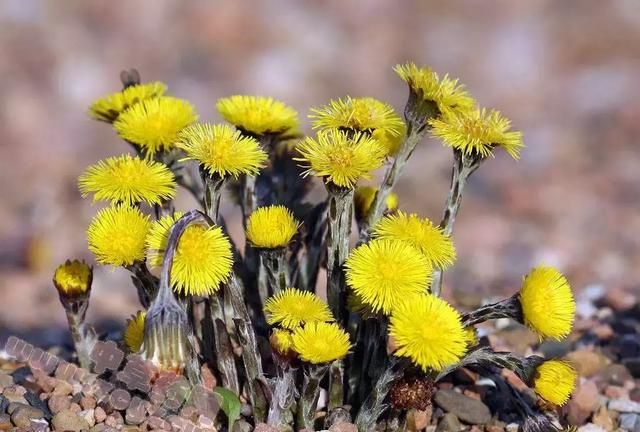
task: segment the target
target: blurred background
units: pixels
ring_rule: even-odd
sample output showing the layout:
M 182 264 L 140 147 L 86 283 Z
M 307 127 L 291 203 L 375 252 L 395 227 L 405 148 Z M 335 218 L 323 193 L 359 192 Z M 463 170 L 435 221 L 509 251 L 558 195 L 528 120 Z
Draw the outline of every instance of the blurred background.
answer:
M 99 206 L 80 198 L 75 181 L 88 163 L 129 150 L 108 125 L 90 120 L 86 109 L 95 98 L 120 89 L 119 70 L 136 67 L 144 80 L 164 80 L 172 94 L 193 101 L 204 121 L 219 121 L 214 105 L 217 98 L 243 92 L 276 97 L 297 108 L 304 119 L 310 107 L 340 96 L 372 96 L 389 102 L 401 112 L 408 93 L 405 84 L 391 71 L 394 64 L 411 60 L 461 79 L 481 105 L 499 109 L 524 133 L 526 146 L 518 163 L 500 151 L 471 177 L 454 234 L 460 260 L 446 278 L 449 296 L 483 297 L 514 292 L 525 272 L 538 263 L 554 264 L 567 274 L 576 291 L 594 285 L 638 295 L 640 270 L 640 85 L 640 4 L 639 0 L 401 1 L 300 1 L 292 0 L 238 1 L 192 1 L 136 0 L 107 2 L 22 0 L 0 0 L 0 339 L 14 333 L 41 344 L 53 343 L 65 334 L 65 316 L 50 281 L 55 266 L 71 256 L 93 261 L 86 247 L 85 230 Z M 397 189 L 402 207 L 439 221 L 448 188 L 452 152 L 433 139 L 419 146 Z M 126 271 L 97 267 L 89 317 L 105 327 L 121 325 L 138 305 Z M 233 209 L 225 208 L 236 233 L 239 225 Z M 186 208 L 194 204 L 182 195 L 180 205 Z

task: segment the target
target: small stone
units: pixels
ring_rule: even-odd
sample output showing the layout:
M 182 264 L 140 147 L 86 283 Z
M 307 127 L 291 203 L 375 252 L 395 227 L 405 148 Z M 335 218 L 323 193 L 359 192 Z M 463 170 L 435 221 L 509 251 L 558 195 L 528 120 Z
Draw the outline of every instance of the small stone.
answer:
M 52 424 L 55 430 L 64 431 L 77 431 L 79 432 L 83 430 L 89 429 L 89 425 L 85 419 L 79 416 L 75 413 L 69 410 L 63 410 L 55 415 L 52 420 Z
M 579 375 L 589 378 L 603 370 L 607 364 L 607 359 L 599 353 L 586 349 L 583 349 L 571 352 L 566 356 L 575 366 Z
M 40 419 L 44 417 L 44 413 L 40 409 L 29 406 L 21 406 L 14 410 L 11 415 L 11 422 L 18 427 L 26 428 L 30 428 L 32 419 Z
M 69 383 L 65 381 L 61 380 L 57 380 L 56 385 L 53 391 L 54 396 L 55 395 L 71 395 L 73 391 L 73 386 Z
M 447 412 L 454 414 L 457 418 L 466 423 L 473 424 L 480 424 L 487 423 L 491 418 L 491 413 L 489 409 L 483 402 L 463 395 L 452 390 L 438 390 L 434 397 L 434 401 Z
M 511 423 L 506 426 L 506 432 L 518 432 L 519 428 L 519 425 L 516 423 Z
M 88 396 L 84 396 L 80 401 L 80 403 L 81 407 L 85 410 L 90 409 L 94 409 L 96 406 L 96 400 L 94 397 Z
M 81 411 L 82 410 L 81 406 L 77 403 L 71 403 L 69 410 L 75 413 L 77 413 Z
M 11 422 L 10 416 L 6 414 L 1 414 L 0 417 L 0 430 L 8 430 L 12 428 L 14 426 Z
M 430 405 L 426 410 L 422 410 L 414 409 L 410 410 L 407 414 L 407 426 L 408 430 L 413 431 L 420 431 L 426 428 L 429 424 L 431 420 L 432 416 L 433 407 Z
M 640 403 L 631 400 L 623 399 L 617 399 L 609 401 L 608 409 L 616 411 L 623 413 L 640 413 Z
M 96 421 L 95 423 L 94 409 L 87 409 L 80 412 L 76 414 L 81 417 L 87 421 L 87 422 L 91 427 L 95 425 Z
M 258 423 L 255 427 L 254 432 L 279 432 L 278 429 L 272 426 L 268 425 L 264 423 Z
M 630 413 L 620 414 L 619 420 L 620 424 L 620 428 L 627 431 L 634 432 L 640 432 L 640 415 Z
M 604 393 L 605 396 L 610 399 L 628 399 L 628 391 L 623 387 L 610 385 L 605 388 Z
M 613 431 L 615 426 L 614 421 L 611 415 L 605 406 L 601 406 L 595 414 L 593 415 L 592 420 L 593 423 L 601 427 L 607 431 Z
M 358 430 L 355 424 L 350 423 L 346 422 L 341 422 L 331 426 L 328 430 L 330 432 L 358 432 Z
M 625 384 L 625 382 L 633 379 L 626 367 L 620 364 L 612 364 L 608 366 L 599 374 L 603 381 L 613 385 L 617 385 L 621 386 Z
M 588 423 L 580 427 L 576 430 L 579 432 L 606 432 L 606 430 L 599 426 L 592 423 Z
M 607 289 L 605 294 L 604 299 L 605 304 L 609 306 L 613 309 L 617 311 L 622 311 L 630 309 L 635 305 L 637 300 L 635 295 L 625 290 L 620 288 L 615 287 Z
M 12 376 L 3 372 L 0 372 L 0 386 L 3 387 L 8 387 L 14 385 L 14 380 Z
M 436 432 L 459 432 L 461 428 L 461 424 L 455 414 L 450 413 L 446 413 L 441 419 L 436 429 Z
M 53 394 L 55 395 L 51 395 L 48 401 L 48 406 L 52 414 L 56 414 L 64 410 L 69 409 L 71 404 L 70 397 L 66 395 L 57 395 Z
M 632 389 L 629 393 L 629 399 L 631 399 L 633 401 L 640 402 L 640 387 Z
M 3 392 L 3 396 L 10 402 L 20 403 L 28 405 L 28 403 L 24 396 L 27 390 L 20 386 L 12 385 L 5 388 Z
M 603 341 L 611 339 L 615 334 L 613 330 L 610 325 L 606 324 L 600 324 L 593 327 L 591 331 L 599 340 Z
M 567 416 L 569 423 L 573 425 L 580 425 L 584 423 L 594 410 L 598 407 L 599 401 L 599 393 L 597 387 L 593 381 L 582 381 L 576 388 L 567 406 L 568 413 Z

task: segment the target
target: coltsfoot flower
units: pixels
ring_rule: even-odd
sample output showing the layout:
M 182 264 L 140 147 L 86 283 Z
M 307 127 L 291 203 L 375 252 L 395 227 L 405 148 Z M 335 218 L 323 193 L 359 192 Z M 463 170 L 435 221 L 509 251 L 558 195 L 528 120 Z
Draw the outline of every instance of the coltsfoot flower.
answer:
M 228 125 L 214 125 L 208 124 L 195 124 L 184 129 L 180 134 L 180 142 L 176 145 L 187 153 L 186 160 L 195 160 L 211 174 L 223 177 L 230 175 L 236 178 L 241 174 L 256 175 L 265 165 L 269 157 L 254 138 L 243 136 L 241 132 Z
M 385 149 L 387 156 L 395 156 L 398 152 L 402 145 L 406 132 L 406 125 L 403 121 L 400 134 L 394 135 L 387 131 L 380 129 L 373 130 L 372 137 L 376 139 Z
M 222 283 L 227 281 L 231 273 L 233 261 L 230 241 L 219 226 L 207 227 L 200 225 L 189 225 L 181 236 L 176 250 L 171 270 L 171 278 L 174 291 L 186 295 L 193 295 L 202 296 L 209 295 L 217 291 Z M 172 215 L 168 215 L 153 223 L 146 240 L 147 256 L 152 266 L 161 266 L 168 241 L 169 234 L 172 226 L 183 215 L 177 212 Z
M 163 201 L 171 199 L 176 195 L 176 185 L 173 174 L 166 165 L 154 161 L 142 159 L 126 154 L 120 156 L 108 158 L 88 167 L 79 178 L 79 188 L 84 198 L 90 193 L 94 193 L 94 201 L 103 200 L 111 201 L 112 204 L 122 203 L 131 205 L 143 202 L 150 204 L 159 204 Z
M 313 129 L 343 129 L 370 134 L 375 131 L 395 137 L 402 135 L 404 123 L 390 105 L 370 97 L 357 98 L 347 97 L 343 99 L 332 100 L 328 105 L 318 108 L 312 108 L 309 116 L 312 120 Z
M 575 387 L 575 383 L 577 378 L 577 373 L 574 367 L 568 362 L 560 360 L 550 360 L 542 363 L 536 368 L 534 379 L 533 378 L 534 390 L 537 395 L 546 401 L 555 405 L 564 405 L 569 399 Z
M 166 85 L 160 82 L 150 82 L 148 83 L 132 85 L 119 92 L 112 93 L 101 98 L 92 103 L 89 109 L 89 114 L 94 119 L 110 123 L 114 122 L 123 111 L 135 104 L 149 99 L 161 96 L 166 92 Z
M 219 99 L 216 105 L 218 111 L 226 121 L 232 124 L 242 130 L 254 135 L 277 134 L 282 134 L 295 131 L 299 126 L 298 114 L 295 110 L 282 102 L 268 97 L 251 96 L 241 95 L 236 95 Z
M 144 339 L 144 324 L 146 313 L 146 311 L 139 311 L 128 320 L 123 336 L 124 342 L 129 351 L 133 353 L 139 352 Z
M 385 155 L 385 151 L 378 141 L 365 134 L 360 133 L 348 134 L 347 132 L 333 129 L 324 131 L 318 131 L 317 140 L 309 137 L 297 145 L 297 149 L 301 157 L 293 159 L 303 162 L 303 167 L 307 169 L 305 175 L 312 174 L 319 177 L 323 177 L 326 183 L 331 183 L 344 188 L 354 188 L 359 179 L 371 179 L 371 172 L 381 166 Z
M 417 296 L 411 296 L 396 305 L 390 319 L 390 334 L 398 348 L 394 355 L 409 358 L 425 371 L 430 369 L 439 371 L 459 361 L 467 349 L 467 338 L 458 312 L 442 299 L 429 294 L 424 294 Z
M 488 111 L 483 108 L 448 114 L 442 117 L 430 120 L 432 135 L 442 139 L 444 144 L 457 150 L 467 155 L 477 155 L 481 157 L 486 157 L 493 154 L 493 149 L 497 147 L 503 148 L 512 158 L 518 159 L 520 150 L 524 147 L 521 131 L 511 131 L 511 121 L 502 116 L 500 112 L 495 110 Z
M 279 329 L 277 328 L 273 330 L 270 339 L 270 343 L 272 347 L 275 352 L 282 356 L 289 356 L 293 350 L 293 335 L 291 331 L 287 329 Z
M 354 207 L 357 219 L 362 219 L 367 215 L 379 188 L 368 186 L 360 186 L 355 190 L 354 199 Z M 385 203 L 387 210 L 392 212 L 397 210 L 399 201 L 396 193 L 390 192 L 385 200 Z
M 565 276 L 553 267 L 542 266 L 532 269 L 530 273 L 524 277 L 523 283 L 519 295 L 519 300 L 521 304 L 525 324 L 542 337 L 560 340 L 567 336 L 572 329 L 576 307 L 571 288 Z
M 257 248 L 281 248 L 286 246 L 291 240 L 296 233 L 300 225 L 289 209 L 281 205 L 272 205 L 259 208 L 251 214 L 247 222 L 246 237 L 253 246 Z
M 374 238 L 387 239 L 393 239 L 405 241 L 409 243 L 420 250 L 430 262 L 433 267 L 445 269 L 451 266 L 454 262 L 456 258 L 456 251 L 453 243 L 450 237 L 445 235 L 442 229 L 436 226 L 427 218 L 421 218 L 417 215 L 398 212 L 398 214 L 388 216 L 382 219 L 373 229 Z
M 467 110 L 472 108 L 475 103 L 465 90 L 463 85 L 459 83 L 457 79 L 451 79 L 448 75 L 444 75 L 441 79 L 430 67 L 419 67 L 412 63 L 395 65 L 394 70 L 409 86 L 410 90 L 418 100 L 434 103 L 440 114 L 446 114 L 454 111 Z
M 179 132 L 196 121 L 198 117 L 194 108 L 188 101 L 173 97 L 165 96 L 149 99 L 134 105 L 122 113 L 114 123 L 114 127 L 120 137 L 140 147 L 149 158 L 158 152 L 169 150 L 174 147 L 178 140 Z
M 266 302 L 264 308 L 267 322 L 272 325 L 278 324 L 287 329 L 294 329 L 306 323 L 332 321 L 333 317 L 327 304 L 314 293 L 307 291 L 303 291 L 293 288 L 287 288 L 272 296 Z
M 93 219 L 87 231 L 88 242 L 90 251 L 94 253 L 97 261 L 101 264 L 120 266 L 132 265 L 135 261 L 143 261 L 145 254 L 145 239 L 150 227 L 149 217 L 141 212 L 138 208 L 120 205 L 102 209 Z
M 65 263 L 57 267 L 54 273 L 53 282 L 60 295 L 63 297 L 72 299 L 80 297 L 84 297 L 90 292 L 93 278 L 93 269 L 83 261 L 75 260 L 67 260 Z
M 348 334 L 336 323 L 316 322 L 310 322 L 303 327 L 299 327 L 294 330 L 292 338 L 294 350 L 299 354 L 302 360 L 315 364 L 330 362 L 345 357 L 351 347 Z
M 404 298 L 412 294 L 426 292 L 431 281 L 432 268 L 428 260 L 417 248 L 406 242 L 399 240 L 377 239 L 364 244 L 353 250 L 345 263 L 347 284 L 352 288 L 362 301 L 371 307 L 374 312 L 381 311 L 388 315 L 395 305 Z

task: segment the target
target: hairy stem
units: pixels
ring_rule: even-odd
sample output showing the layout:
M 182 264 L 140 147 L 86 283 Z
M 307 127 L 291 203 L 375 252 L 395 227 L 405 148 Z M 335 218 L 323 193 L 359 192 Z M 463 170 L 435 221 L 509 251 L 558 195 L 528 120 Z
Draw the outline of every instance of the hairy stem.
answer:
M 286 248 L 279 248 L 275 249 L 264 249 L 260 251 L 260 256 L 265 269 L 267 282 L 270 289 L 270 294 L 274 294 L 290 286 L 288 267 L 286 258 L 287 250 Z
M 296 400 L 297 392 L 295 384 L 295 371 L 286 361 L 275 358 L 276 370 L 276 377 L 273 394 L 270 405 L 267 419 L 267 423 L 278 428 L 278 431 L 288 432 L 293 431 L 293 422 L 296 409 Z
M 384 402 L 391 387 L 394 381 L 398 379 L 402 376 L 404 368 L 402 362 L 396 357 L 392 357 L 391 361 L 376 383 L 372 391 L 364 403 L 356 419 L 356 424 L 359 432 L 366 432 L 374 430 L 378 419 L 389 406 Z
M 80 366 L 85 370 L 90 371 L 91 363 L 90 355 L 96 340 L 95 333 L 91 327 L 84 322 L 88 305 L 88 298 L 79 301 L 75 301 L 68 305 L 63 302 L 73 342 Z
M 327 364 L 317 364 L 319 365 L 310 364 L 304 375 L 304 381 L 301 395 L 297 411 L 297 425 L 298 429 L 306 428 L 311 431 L 315 430 L 314 427 L 315 414 L 317 409 L 317 405 L 319 397 L 319 388 L 320 382 L 326 373 L 329 367 Z
M 137 290 L 138 297 L 141 304 L 145 309 L 149 308 L 151 302 L 158 292 L 159 279 L 150 272 L 145 262 L 141 261 L 136 261 L 131 265 L 125 267 L 132 273 L 132 281 Z
M 521 322 L 523 321 L 522 309 L 518 299 L 519 293 L 511 297 L 495 303 L 482 306 L 472 311 L 462 315 L 462 324 L 465 326 L 471 326 L 490 320 L 502 318 L 511 318 Z

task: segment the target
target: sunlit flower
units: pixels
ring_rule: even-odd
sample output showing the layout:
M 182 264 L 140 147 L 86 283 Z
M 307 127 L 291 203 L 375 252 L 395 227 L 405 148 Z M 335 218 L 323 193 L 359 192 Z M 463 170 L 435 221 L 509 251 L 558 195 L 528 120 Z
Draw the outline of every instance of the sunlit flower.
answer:
M 294 329 L 305 323 L 332 321 L 333 319 L 328 306 L 325 302 L 312 292 L 299 290 L 294 288 L 287 288 L 270 297 L 266 302 L 264 308 L 267 321 L 270 325 L 278 324 L 285 328 Z
M 130 352 L 135 353 L 139 352 L 144 339 L 144 324 L 146 313 L 146 311 L 139 311 L 133 316 L 127 320 L 127 324 L 123 335 L 124 343 Z
M 468 155 L 477 155 L 484 157 L 492 155 L 493 149 L 500 146 L 511 156 L 515 159 L 519 159 L 519 152 L 524 146 L 521 131 L 511 131 L 511 122 L 495 110 L 488 111 L 483 108 L 448 114 L 448 115 L 430 120 L 432 135 L 442 139 L 444 144 Z
M 113 206 L 101 210 L 93 219 L 87 231 L 89 248 L 94 254 L 98 263 L 116 266 L 132 265 L 133 263 L 144 259 L 144 251 L 145 239 L 150 227 L 149 217 L 143 214 L 138 208 L 126 206 Z
M 576 307 L 571 288 L 567 280 L 559 271 L 552 267 L 541 266 L 533 269 L 524 279 L 519 297 L 522 308 L 525 324 L 542 337 L 560 340 L 567 336 L 572 329 Z
M 467 93 L 463 85 L 459 83 L 457 79 L 452 79 L 447 75 L 441 77 L 428 67 L 419 67 L 412 63 L 408 63 L 401 65 L 395 65 L 394 70 L 409 86 L 411 92 L 415 94 L 418 99 L 428 102 L 434 102 L 440 114 L 446 114 L 454 111 L 471 109 L 474 104 L 473 100 Z
M 163 163 L 142 159 L 126 154 L 100 161 L 96 164 L 88 167 L 79 178 L 79 188 L 84 198 L 90 193 L 94 193 L 94 201 L 103 200 L 111 201 L 112 204 L 123 203 L 131 205 L 141 202 L 145 202 L 149 204 L 159 204 L 163 201 L 171 199 L 175 196 L 176 186 L 173 173 Z
M 289 354 L 293 349 L 293 336 L 291 331 L 287 329 L 274 329 L 271 335 L 270 340 L 271 345 L 274 351 L 281 355 L 285 356 Z
M 395 352 L 396 356 L 408 357 L 425 371 L 429 369 L 439 371 L 450 365 L 455 364 L 465 354 L 467 347 L 466 337 L 459 313 L 443 300 L 432 295 L 425 294 L 418 296 L 413 296 L 401 302 L 395 307 L 390 319 L 390 334 L 398 348 Z
M 166 90 L 166 85 L 160 82 L 151 82 L 148 83 L 132 85 L 121 91 L 109 94 L 99 99 L 92 103 L 89 109 L 89 113 L 94 119 L 110 123 L 116 120 L 121 113 L 132 105 L 145 100 L 157 97 L 162 96 Z
M 69 298 L 82 297 L 91 290 L 93 275 L 93 269 L 83 261 L 75 260 L 67 260 L 65 263 L 57 267 L 54 273 L 53 282 L 56 288 L 61 295 Z
M 401 132 L 395 136 L 387 131 L 380 129 L 373 130 L 372 137 L 376 139 L 385 149 L 387 156 L 395 156 L 402 145 L 405 138 L 406 129 L 406 125 L 403 121 L 401 128 Z
M 256 135 L 273 134 L 281 134 L 297 129 L 299 124 L 297 112 L 292 108 L 277 100 L 271 98 L 255 96 L 236 95 L 230 97 L 222 98 L 217 101 L 216 108 L 225 120 L 242 130 Z
M 280 248 L 286 246 L 291 240 L 296 233 L 300 224 L 294 217 L 291 211 L 284 206 L 278 205 L 273 205 L 259 208 L 251 214 L 247 222 L 246 237 L 253 246 L 257 248 Z
M 434 267 L 445 269 L 451 266 L 454 262 L 456 258 L 456 252 L 451 238 L 443 233 L 442 229 L 436 226 L 427 218 L 421 218 L 415 214 L 407 214 L 399 211 L 398 214 L 388 216 L 382 219 L 374 228 L 374 237 L 384 239 L 394 239 L 408 242 L 420 250 L 427 258 Z
M 207 227 L 201 225 L 189 225 L 181 236 L 176 249 L 171 270 L 171 278 L 174 291 L 187 295 L 205 296 L 216 292 L 221 284 L 227 280 L 231 272 L 233 262 L 230 242 L 219 226 Z M 146 241 L 148 258 L 152 266 L 161 266 L 166 248 L 171 227 L 181 217 L 181 213 L 176 212 L 175 214 L 166 216 L 153 223 Z
M 408 243 L 398 240 L 373 240 L 358 247 L 352 251 L 345 264 L 347 284 L 352 288 L 362 301 L 371 306 L 374 312 L 381 311 L 386 314 L 390 313 L 395 304 L 409 295 L 415 293 L 426 292 L 431 280 L 432 268 L 428 260 L 419 250 Z
M 157 98 L 149 99 L 134 105 L 122 113 L 114 123 L 114 128 L 122 138 L 138 146 L 150 157 L 159 152 L 168 150 L 174 147 L 178 140 L 178 135 L 181 130 L 195 122 L 198 118 L 194 108 L 188 101 L 172 97 L 163 96 Z
M 367 215 L 376 195 L 378 189 L 370 186 L 361 186 L 356 189 L 354 196 L 354 207 L 357 219 L 362 219 Z M 388 211 L 394 212 L 398 207 L 398 197 L 394 192 L 390 192 L 385 199 L 385 205 Z
M 374 98 L 369 97 L 357 98 L 347 97 L 343 99 L 332 100 L 328 105 L 318 108 L 312 108 L 310 117 L 313 121 L 313 129 L 345 129 L 353 131 L 371 133 L 378 131 L 394 137 L 401 135 L 404 123 L 391 106 Z
M 536 369 L 533 381 L 536 394 L 546 401 L 556 405 L 564 405 L 569 399 L 575 387 L 575 383 L 577 378 L 577 373 L 573 366 L 568 362 L 560 360 L 550 360 L 542 363 Z
M 386 152 L 377 141 L 366 134 L 356 133 L 351 136 L 346 132 L 332 129 L 318 132 L 317 140 L 309 137 L 297 145 L 297 149 L 301 157 L 294 159 L 302 162 L 307 170 L 304 175 L 311 174 L 325 178 L 325 182 L 334 184 L 341 187 L 353 188 L 359 179 L 371 179 L 371 172 L 381 166 Z
M 348 334 L 338 325 L 334 323 L 316 322 L 311 322 L 302 327 L 297 328 L 294 332 L 292 337 L 294 350 L 299 354 L 302 360 L 315 364 L 329 362 L 345 357 L 351 347 Z
M 228 125 L 196 124 L 183 130 L 180 134 L 180 142 L 176 145 L 187 153 L 186 159 L 194 160 L 206 168 L 209 173 L 223 177 L 230 175 L 236 178 L 241 174 L 255 175 L 265 166 L 268 156 L 254 138 L 243 136 L 241 132 Z

